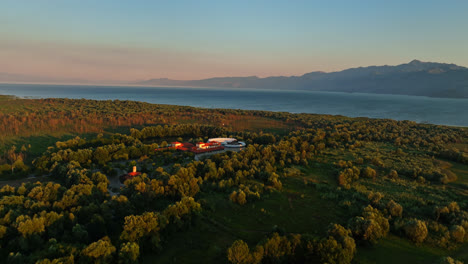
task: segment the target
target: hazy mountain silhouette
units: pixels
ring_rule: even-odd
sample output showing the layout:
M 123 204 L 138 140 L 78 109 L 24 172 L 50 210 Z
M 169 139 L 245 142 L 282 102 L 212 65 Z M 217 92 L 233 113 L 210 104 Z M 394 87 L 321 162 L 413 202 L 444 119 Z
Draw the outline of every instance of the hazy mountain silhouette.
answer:
M 427 96 L 433 97 L 468 98 L 468 68 L 451 64 L 428 62 L 414 60 L 408 63 L 395 66 L 372 66 L 347 69 L 342 71 L 329 73 L 321 72 L 313 72 L 298 76 L 287 77 L 283 76 L 260 78 L 255 76 L 243 77 L 222 77 L 198 80 L 181 81 L 164 78 L 160 79 L 153 79 L 136 83 L 140 85 L 167 86 L 185 86 L 231 88 L 250 88 L 294 90 L 328 91 L 343 92 L 354 92 Z

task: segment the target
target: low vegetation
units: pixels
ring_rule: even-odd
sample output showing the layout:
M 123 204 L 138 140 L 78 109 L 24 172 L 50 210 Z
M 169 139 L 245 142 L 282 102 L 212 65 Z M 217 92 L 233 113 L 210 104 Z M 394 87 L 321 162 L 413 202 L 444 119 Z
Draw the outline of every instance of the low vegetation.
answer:
M 384 263 L 394 259 L 409 260 L 415 263 L 456 263 L 467 260 L 468 230 L 468 129 L 420 124 L 414 122 L 333 116 L 166 106 L 124 101 L 102 101 L 57 99 L 21 100 L 9 97 L 1 99 L 0 114 L 3 153 L 0 159 L 0 176 L 3 180 L 0 192 L 0 258 L 10 263 L 198 263 L 202 260 L 208 263 Z M 229 151 L 200 158 L 192 154 L 169 149 L 157 150 L 175 140 L 190 142 L 205 141 L 210 137 L 235 137 L 246 142 L 248 147 L 239 152 Z M 129 171 L 134 165 L 143 174 L 119 183 L 119 176 Z M 35 140 L 47 136 L 46 141 Z

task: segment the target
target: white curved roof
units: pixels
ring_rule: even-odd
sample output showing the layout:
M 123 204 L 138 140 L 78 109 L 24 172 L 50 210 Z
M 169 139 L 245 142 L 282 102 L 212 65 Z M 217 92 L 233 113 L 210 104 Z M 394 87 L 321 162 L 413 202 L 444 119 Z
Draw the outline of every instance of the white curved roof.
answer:
M 208 139 L 208 142 L 212 142 L 215 141 L 220 143 L 229 142 L 235 141 L 238 139 L 232 138 L 212 138 Z

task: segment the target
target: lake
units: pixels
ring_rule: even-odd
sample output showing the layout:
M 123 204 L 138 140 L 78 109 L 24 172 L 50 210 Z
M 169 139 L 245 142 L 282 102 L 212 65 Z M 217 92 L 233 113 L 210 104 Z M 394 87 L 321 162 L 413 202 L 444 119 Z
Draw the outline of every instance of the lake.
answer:
M 0 94 L 7 95 L 13 95 L 25 98 L 59 98 L 109 100 L 131 100 L 159 104 L 181 105 L 210 108 L 221 108 L 276 111 L 281 111 L 295 113 L 309 113 L 339 115 L 355 117 L 386 118 L 400 120 L 411 120 L 420 123 L 426 123 L 455 126 L 468 126 L 468 99 L 434 98 L 416 96 L 329 92 L 299 91 L 289 91 L 246 89 L 189 88 L 177 87 L 143 87 L 68 85 L 0 84 Z

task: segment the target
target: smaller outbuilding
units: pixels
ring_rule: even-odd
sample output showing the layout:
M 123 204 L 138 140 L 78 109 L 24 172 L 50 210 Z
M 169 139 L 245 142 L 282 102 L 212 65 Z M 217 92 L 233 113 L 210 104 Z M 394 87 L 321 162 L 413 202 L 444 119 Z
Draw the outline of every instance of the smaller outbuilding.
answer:
M 142 174 L 141 172 L 137 172 L 137 167 L 135 166 L 133 166 L 133 168 L 132 172 L 130 172 L 126 174 L 120 176 L 119 178 L 122 183 L 126 181 L 124 180 L 130 179 L 136 176 L 138 176 Z

